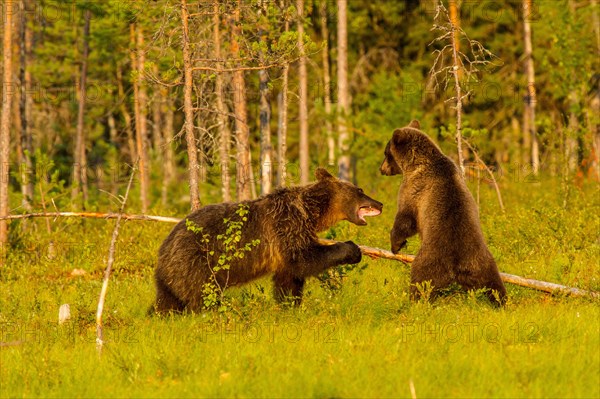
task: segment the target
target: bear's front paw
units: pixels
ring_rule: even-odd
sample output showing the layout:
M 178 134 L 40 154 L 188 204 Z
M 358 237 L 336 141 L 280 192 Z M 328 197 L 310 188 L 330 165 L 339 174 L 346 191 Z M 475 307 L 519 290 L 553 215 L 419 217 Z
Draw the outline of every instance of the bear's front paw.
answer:
M 402 248 L 406 245 L 407 241 L 405 239 L 404 241 L 395 243 L 392 244 L 391 250 L 393 254 L 398 254 Z
M 347 253 L 345 257 L 345 263 L 348 264 L 355 264 L 360 262 L 362 258 L 362 253 L 358 245 L 351 241 L 346 241 L 345 244 L 344 242 Z

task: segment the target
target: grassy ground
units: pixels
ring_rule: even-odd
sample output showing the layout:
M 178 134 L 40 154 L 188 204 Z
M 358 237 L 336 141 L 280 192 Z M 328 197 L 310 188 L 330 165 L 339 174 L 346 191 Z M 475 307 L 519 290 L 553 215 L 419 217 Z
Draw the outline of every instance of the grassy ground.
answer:
M 505 309 L 496 310 L 474 294 L 456 293 L 432 303 L 411 303 L 407 297 L 409 268 L 397 262 L 366 259 L 345 277 L 342 288 L 334 291 L 311 279 L 301 308 L 283 309 L 273 302 L 268 278 L 230 292 L 236 311 L 223 316 L 213 312 L 162 318 L 145 316 L 153 298 L 152 272 L 158 247 L 173 225 L 127 221 L 121 230 L 114 273 L 111 279 L 105 311 L 105 334 L 108 341 L 100 357 L 96 352 L 94 317 L 113 222 L 98 220 L 77 221 L 64 219 L 53 222 L 50 236 L 43 221 L 29 222 L 29 233 L 17 236 L 0 275 L 0 397 L 9 397 L 347 397 L 411 397 L 411 384 L 418 397 L 600 397 L 600 310 L 598 301 L 546 295 L 507 284 L 510 300 Z M 493 190 L 481 187 L 481 218 L 485 234 L 503 272 L 600 291 L 600 197 L 597 185 L 571 191 L 566 209 L 563 205 L 564 192 L 551 182 L 532 184 L 507 183 L 503 190 L 508 213 L 498 212 Z M 366 245 L 388 248 L 388 231 L 394 216 L 396 188 L 391 186 L 371 193 L 387 205 L 383 215 L 362 228 L 343 223 L 330 234 Z M 57 324 L 58 307 L 65 302 L 70 304 L 73 318 L 61 327 Z M 86 270 L 83 276 L 71 275 L 74 268 Z M 412 241 L 409 250 L 419 247 Z

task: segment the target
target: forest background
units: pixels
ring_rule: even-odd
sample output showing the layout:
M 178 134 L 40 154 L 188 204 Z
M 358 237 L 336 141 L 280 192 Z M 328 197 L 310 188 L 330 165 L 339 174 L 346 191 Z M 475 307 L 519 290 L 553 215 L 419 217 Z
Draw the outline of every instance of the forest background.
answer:
M 317 165 L 357 184 L 385 205 L 383 214 L 362 228 L 343 223 L 327 232 L 326 237 L 387 249 L 400 179 L 379 176 L 384 147 L 394 129 L 416 119 L 447 155 L 464 165 L 465 177 L 479 205 L 483 231 L 501 271 L 596 291 L 600 290 L 600 11 L 596 0 L 448 1 L 289 1 L 83 1 L 2 1 L 2 118 L 0 122 L 0 218 L 34 212 L 116 212 L 134 164 L 138 167 L 125 212 L 181 217 L 204 204 L 255 198 L 280 186 L 310 183 Z M 494 310 L 476 294 L 453 293 L 431 305 L 408 300 L 409 271 L 397 262 L 365 259 L 359 264 L 310 281 L 302 307 L 283 309 L 271 300 L 269 280 L 230 290 L 231 311 L 148 319 L 146 312 L 153 299 L 152 275 L 158 248 L 172 224 L 129 221 L 121 227 L 105 313 L 106 349 L 100 358 L 94 356 L 95 314 L 113 223 L 104 220 L 49 218 L 0 221 L 0 396 L 409 396 L 600 397 L 600 315 L 597 300 L 542 294 L 510 285 L 506 310 Z M 60 304 L 71 304 L 71 320 L 61 326 L 55 321 Z M 405 250 L 414 254 L 420 243 L 413 237 Z M 98 385 L 96 378 L 112 381 Z

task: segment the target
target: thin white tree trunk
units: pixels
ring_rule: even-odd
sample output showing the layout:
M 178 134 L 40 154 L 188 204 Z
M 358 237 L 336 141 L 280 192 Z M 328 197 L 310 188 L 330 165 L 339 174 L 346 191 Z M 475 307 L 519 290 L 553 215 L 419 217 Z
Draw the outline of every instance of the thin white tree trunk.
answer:
M 338 22 L 337 26 L 338 40 L 338 55 L 337 53 L 338 67 L 337 73 L 338 79 L 338 143 L 339 153 L 338 166 L 339 170 L 338 174 L 340 179 L 349 181 L 350 175 L 349 134 L 348 135 L 347 119 L 350 109 L 350 99 L 348 83 L 348 75 L 347 52 L 348 48 L 347 41 L 347 0 L 337 0 L 338 10 Z
M 251 172 L 249 132 L 247 121 L 246 90 L 244 75 L 244 71 L 239 68 L 233 72 L 234 101 L 233 99 L 235 117 L 237 153 L 237 201 L 249 200 L 252 196 L 251 187 Z M 239 58 L 239 39 L 241 35 L 240 20 L 240 14 L 242 6 L 241 0 L 239 0 L 234 13 L 231 44 L 232 50 L 232 57 L 235 59 Z
M 187 146 L 190 196 L 191 210 L 194 211 L 200 208 L 201 204 L 199 196 L 199 175 L 198 154 L 196 141 L 194 133 L 194 122 L 192 98 L 193 82 L 188 23 L 189 14 L 186 0 L 181 0 L 181 15 L 183 32 L 182 35 L 182 44 L 184 75 L 184 110 L 185 118 L 184 127 Z
M 20 169 L 21 180 L 22 204 L 25 210 L 30 210 L 34 192 L 33 183 L 33 165 L 32 161 L 33 149 L 30 124 L 32 100 L 29 94 L 31 89 L 31 73 L 27 67 L 31 61 L 32 31 L 28 24 L 28 13 L 21 12 L 21 34 L 20 57 L 20 74 L 21 88 L 19 106 L 21 129 L 20 158 L 21 162 Z M 21 0 L 21 9 L 25 10 L 28 2 L 27 0 Z
M 299 150 L 300 172 L 300 183 L 304 185 L 308 183 L 310 179 L 309 162 L 309 148 L 308 125 L 308 109 L 307 105 L 308 99 L 306 60 L 304 46 L 304 0 L 297 0 L 296 5 L 298 16 L 297 26 L 298 38 L 298 48 L 300 56 L 298 63 L 299 95 Z
M 223 201 L 227 202 L 231 201 L 230 186 L 230 175 L 229 166 L 230 148 L 231 134 L 228 123 L 227 110 L 223 97 L 223 76 L 221 72 L 217 72 L 215 76 L 215 93 L 218 125 L 219 137 L 219 153 L 221 168 L 221 185 Z M 213 4 L 213 29 L 214 57 L 217 61 L 221 59 L 220 15 L 219 8 L 219 0 L 215 0 Z
M 537 176 L 539 169 L 539 146 L 536 129 L 535 120 L 536 93 L 535 86 L 535 72 L 532 47 L 532 34 L 530 20 L 532 13 L 532 6 L 533 0 L 523 0 L 524 45 L 526 75 L 527 81 L 527 95 L 525 105 L 525 115 L 529 120 L 528 122 L 529 134 L 531 138 L 531 161 L 533 174 Z
M 327 158 L 329 167 L 335 165 L 335 141 L 333 135 L 333 131 L 332 124 L 330 119 L 332 111 L 331 96 L 331 84 L 329 54 L 329 32 L 327 24 L 327 2 L 323 2 L 320 9 L 321 15 L 321 28 L 323 39 L 322 61 L 323 63 L 323 82 L 324 106 L 326 117 L 325 127 L 327 140 L 328 155 Z
M 271 191 L 272 183 L 272 156 L 271 129 L 270 125 L 271 121 L 271 91 L 269 87 L 270 82 L 269 73 L 265 68 L 258 71 L 259 77 L 260 102 L 259 109 L 260 141 L 260 162 L 261 184 L 261 195 L 267 194 Z M 259 34 L 261 42 L 267 44 L 267 32 L 264 27 L 260 29 Z M 265 64 L 264 55 L 261 51 L 259 56 L 261 64 Z
M 289 65 L 286 61 L 283 66 L 281 91 L 278 96 L 278 130 L 277 134 L 278 138 L 277 151 L 277 159 L 278 163 L 277 174 L 278 185 L 281 187 L 286 187 L 287 151 L 287 118 Z M 284 27 L 284 32 L 289 32 L 289 21 L 285 20 Z M 285 10 L 286 5 L 286 1 L 282 0 L 280 4 L 282 10 Z
M 162 88 L 161 91 L 163 94 L 164 101 L 162 105 L 163 125 L 162 130 L 164 146 L 164 178 L 162 183 L 161 196 L 161 201 L 164 207 L 168 202 L 168 190 L 175 176 L 175 160 L 173 147 L 174 131 L 174 127 L 173 123 L 174 117 L 173 101 L 171 98 L 171 91 L 167 88 Z
M 459 57 L 460 45 L 459 43 L 460 31 L 458 12 L 456 0 L 452 0 L 449 4 L 450 8 L 450 21 L 452 29 L 451 42 L 452 40 L 453 72 L 456 100 L 456 135 L 458 162 L 459 168 L 463 177 L 465 176 L 464 162 L 464 158 L 462 142 L 462 88 L 460 82 L 462 65 Z

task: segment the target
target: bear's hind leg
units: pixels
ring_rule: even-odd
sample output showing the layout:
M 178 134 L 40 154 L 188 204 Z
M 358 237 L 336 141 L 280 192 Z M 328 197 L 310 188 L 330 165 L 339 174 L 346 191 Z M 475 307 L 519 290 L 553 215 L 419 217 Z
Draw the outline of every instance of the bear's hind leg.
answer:
M 159 314 L 166 314 L 170 312 L 180 313 L 185 309 L 185 304 L 174 295 L 166 284 L 162 280 L 158 279 L 156 281 L 156 288 L 157 292 L 156 297 L 156 301 L 154 307 L 155 312 Z
M 494 278 L 493 281 L 488 282 L 485 286 L 488 288 L 487 295 L 491 303 L 496 306 L 500 307 L 505 305 L 507 299 L 507 295 L 506 290 L 500 278 Z
M 413 300 L 419 300 L 423 295 L 421 294 L 428 294 L 428 298 L 432 300 L 439 296 L 440 291 L 452 284 L 453 280 L 450 274 L 446 272 L 440 267 L 435 268 L 430 265 L 425 265 L 416 260 L 411 267 L 411 274 L 410 297 Z
M 490 301 L 495 306 L 503 306 L 506 301 L 506 290 L 499 275 L 498 277 L 492 276 L 486 283 L 482 283 L 482 278 L 477 279 L 472 277 L 466 278 L 463 276 L 459 276 L 459 284 L 466 290 L 471 290 L 486 289 L 486 295 Z M 494 293 L 495 290 L 497 294 Z
M 301 303 L 303 292 L 303 288 L 305 283 L 305 279 L 296 277 L 284 273 L 274 274 L 273 280 L 274 284 L 274 294 L 275 298 L 280 304 L 291 300 L 293 305 L 297 306 Z

